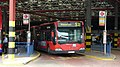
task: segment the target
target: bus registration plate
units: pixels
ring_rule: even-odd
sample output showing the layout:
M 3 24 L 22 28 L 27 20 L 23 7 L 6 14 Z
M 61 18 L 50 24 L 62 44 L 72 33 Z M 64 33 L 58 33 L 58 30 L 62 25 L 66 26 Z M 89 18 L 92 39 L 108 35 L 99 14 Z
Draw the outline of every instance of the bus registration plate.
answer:
M 68 53 L 75 53 L 75 51 L 68 51 Z

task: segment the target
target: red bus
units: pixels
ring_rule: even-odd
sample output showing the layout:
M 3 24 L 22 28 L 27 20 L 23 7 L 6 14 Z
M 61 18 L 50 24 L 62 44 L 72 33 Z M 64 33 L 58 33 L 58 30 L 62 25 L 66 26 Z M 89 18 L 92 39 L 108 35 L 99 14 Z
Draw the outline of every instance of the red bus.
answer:
M 37 40 L 36 38 L 37 41 L 35 41 L 35 49 L 39 50 L 43 50 L 48 52 L 49 53 L 55 54 L 72 53 L 84 53 L 85 51 L 85 38 L 84 23 L 81 21 L 55 21 L 57 22 L 46 23 L 39 25 L 41 26 L 36 27 L 36 31 L 35 29 L 36 33 L 37 37 L 36 36 Z

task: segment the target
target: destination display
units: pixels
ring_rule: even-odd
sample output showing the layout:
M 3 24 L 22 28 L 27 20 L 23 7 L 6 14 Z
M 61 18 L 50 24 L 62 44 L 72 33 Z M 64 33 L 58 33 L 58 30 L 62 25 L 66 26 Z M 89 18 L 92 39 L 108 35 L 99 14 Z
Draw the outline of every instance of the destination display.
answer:
M 81 27 L 81 23 L 79 22 L 59 22 L 58 25 L 58 27 Z

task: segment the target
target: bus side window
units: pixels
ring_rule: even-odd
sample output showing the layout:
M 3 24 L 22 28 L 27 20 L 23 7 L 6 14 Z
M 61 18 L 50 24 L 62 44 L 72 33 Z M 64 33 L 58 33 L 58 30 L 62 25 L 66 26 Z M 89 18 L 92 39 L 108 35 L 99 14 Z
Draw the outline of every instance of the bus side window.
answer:
M 41 31 L 40 36 L 40 41 L 44 41 L 45 39 L 45 32 L 43 31 Z
M 51 31 L 47 31 L 46 33 L 45 31 L 45 40 L 50 41 L 51 39 L 51 33 L 48 33 Z

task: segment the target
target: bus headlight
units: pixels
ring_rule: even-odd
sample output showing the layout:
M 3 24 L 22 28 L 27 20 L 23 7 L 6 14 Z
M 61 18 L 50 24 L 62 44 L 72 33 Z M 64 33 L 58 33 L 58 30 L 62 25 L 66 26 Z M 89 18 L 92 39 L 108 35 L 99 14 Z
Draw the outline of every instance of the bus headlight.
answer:
M 73 47 L 76 47 L 76 44 L 73 44 Z
M 85 50 L 85 48 L 81 48 L 78 50 Z
M 62 51 L 62 49 L 58 48 L 56 49 L 54 50 L 56 51 Z

